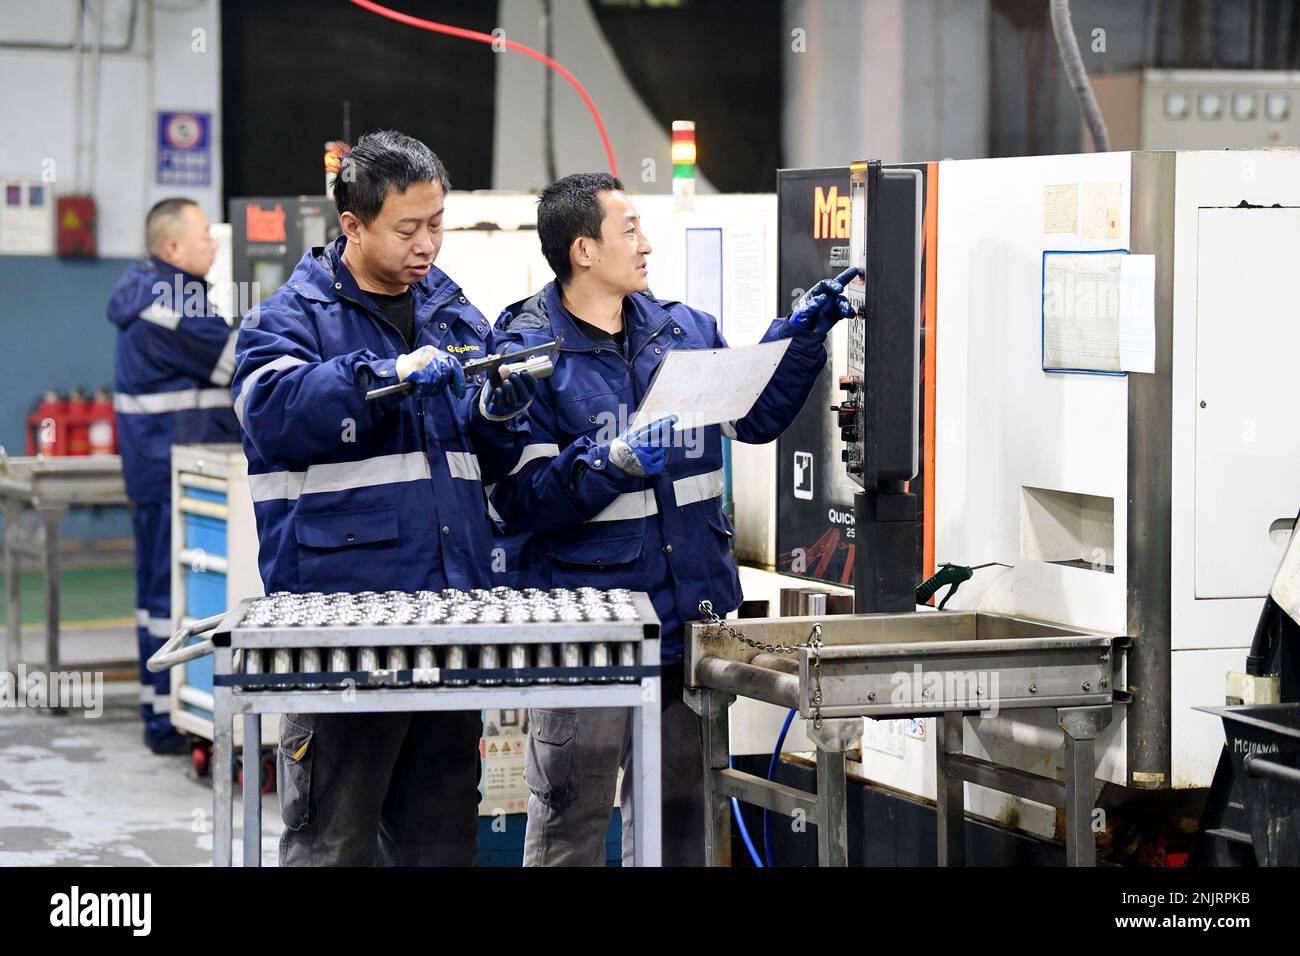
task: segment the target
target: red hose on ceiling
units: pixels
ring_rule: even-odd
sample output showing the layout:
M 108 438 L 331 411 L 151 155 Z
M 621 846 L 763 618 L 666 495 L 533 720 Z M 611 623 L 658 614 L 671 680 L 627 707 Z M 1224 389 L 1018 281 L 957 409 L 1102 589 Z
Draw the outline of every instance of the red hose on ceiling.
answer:
M 596 106 L 582 84 L 563 66 L 539 51 L 511 40 L 412 16 L 391 9 L 371 0 L 348 0 L 353 4 L 368 11 L 402 24 L 433 32 L 489 44 L 501 43 L 507 48 L 531 57 L 557 72 L 571 84 L 590 112 L 598 130 L 609 163 L 611 175 L 618 176 L 617 166 L 613 150 L 605 127 Z

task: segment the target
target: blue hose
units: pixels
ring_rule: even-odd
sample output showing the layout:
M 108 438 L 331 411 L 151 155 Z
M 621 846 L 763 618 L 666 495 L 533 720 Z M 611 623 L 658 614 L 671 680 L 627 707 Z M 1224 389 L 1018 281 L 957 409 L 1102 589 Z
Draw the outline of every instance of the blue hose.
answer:
M 770 781 L 774 780 L 776 769 L 779 763 L 783 745 L 795 714 L 795 710 L 791 709 L 787 715 L 771 757 L 767 778 Z M 770 821 L 771 817 L 769 809 L 763 808 L 763 838 L 766 867 L 776 867 L 772 848 Z
M 748 831 L 737 799 L 732 796 L 731 801 L 733 813 L 736 819 L 742 839 L 756 867 L 763 868 L 764 864 L 759 856 Z M 729 756 L 728 765 L 730 769 L 733 765 L 733 759 Z

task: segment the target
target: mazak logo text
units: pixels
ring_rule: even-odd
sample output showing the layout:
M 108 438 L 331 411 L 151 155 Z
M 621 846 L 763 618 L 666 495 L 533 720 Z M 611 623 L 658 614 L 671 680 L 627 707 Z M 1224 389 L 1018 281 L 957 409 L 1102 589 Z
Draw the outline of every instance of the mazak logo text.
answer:
M 851 200 L 849 196 L 839 196 L 837 186 L 831 186 L 826 192 L 820 185 L 815 188 L 814 200 L 813 239 L 829 239 L 850 240 Z

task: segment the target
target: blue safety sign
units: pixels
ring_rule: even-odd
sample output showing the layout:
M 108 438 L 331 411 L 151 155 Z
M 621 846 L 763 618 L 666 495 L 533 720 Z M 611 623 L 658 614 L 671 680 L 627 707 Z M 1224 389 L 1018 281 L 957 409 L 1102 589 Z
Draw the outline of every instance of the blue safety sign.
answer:
M 211 186 L 211 152 L 210 137 L 211 117 L 210 113 L 171 111 L 159 111 L 157 153 L 156 182 L 161 185 Z

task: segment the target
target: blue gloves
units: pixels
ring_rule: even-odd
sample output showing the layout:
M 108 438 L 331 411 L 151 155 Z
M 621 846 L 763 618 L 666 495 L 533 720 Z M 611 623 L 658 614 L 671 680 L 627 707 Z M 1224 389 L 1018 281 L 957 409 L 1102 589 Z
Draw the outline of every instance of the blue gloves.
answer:
M 400 381 L 409 381 L 412 385 L 411 394 L 418 399 L 431 398 L 449 387 L 457 400 L 467 393 L 467 382 L 463 367 L 455 357 L 444 355 L 431 346 L 424 346 L 416 351 L 399 357 L 396 364 L 396 370 Z M 480 394 L 479 408 L 484 417 L 491 421 L 506 421 L 516 416 L 530 404 L 537 387 L 534 377 L 528 371 L 511 375 L 497 387 L 485 382 Z
M 439 355 L 432 346 L 425 346 L 413 352 L 399 357 L 396 364 L 399 381 L 410 381 L 413 385 L 411 395 L 420 399 L 434 397 L 449 386 L 458 400 L 466 394 L 466 381 L 462 367 L 455 357 Z
M 796 333 L 824 337 L 841 318 L 851 317 L 855 309 L 843 294 L 843 288 L 862 272 L 855 265 L 832 279 L 823 279 L 807 291 L 795 305 L 788 320 Z
M 673 427 L 678 421 L 677 416 L 669 416 L 652 422 L 633 432 L 622 435 L 611 443 L 608 455 L 610 462 L 629 475 L 637 477 L 651 477 L 661 473 L 666 463 L 668 449 L 671 445 Z
M 511 374 L 498 386 L 492 387 L 490 382 L 485 384 L 480 395 L 480 410 L 485 418 L 491 421 L 503 421 L 511 419 L 528 407 L 532 400 L 537 388 L 537 383 L 532 374 L 526 371 Z

